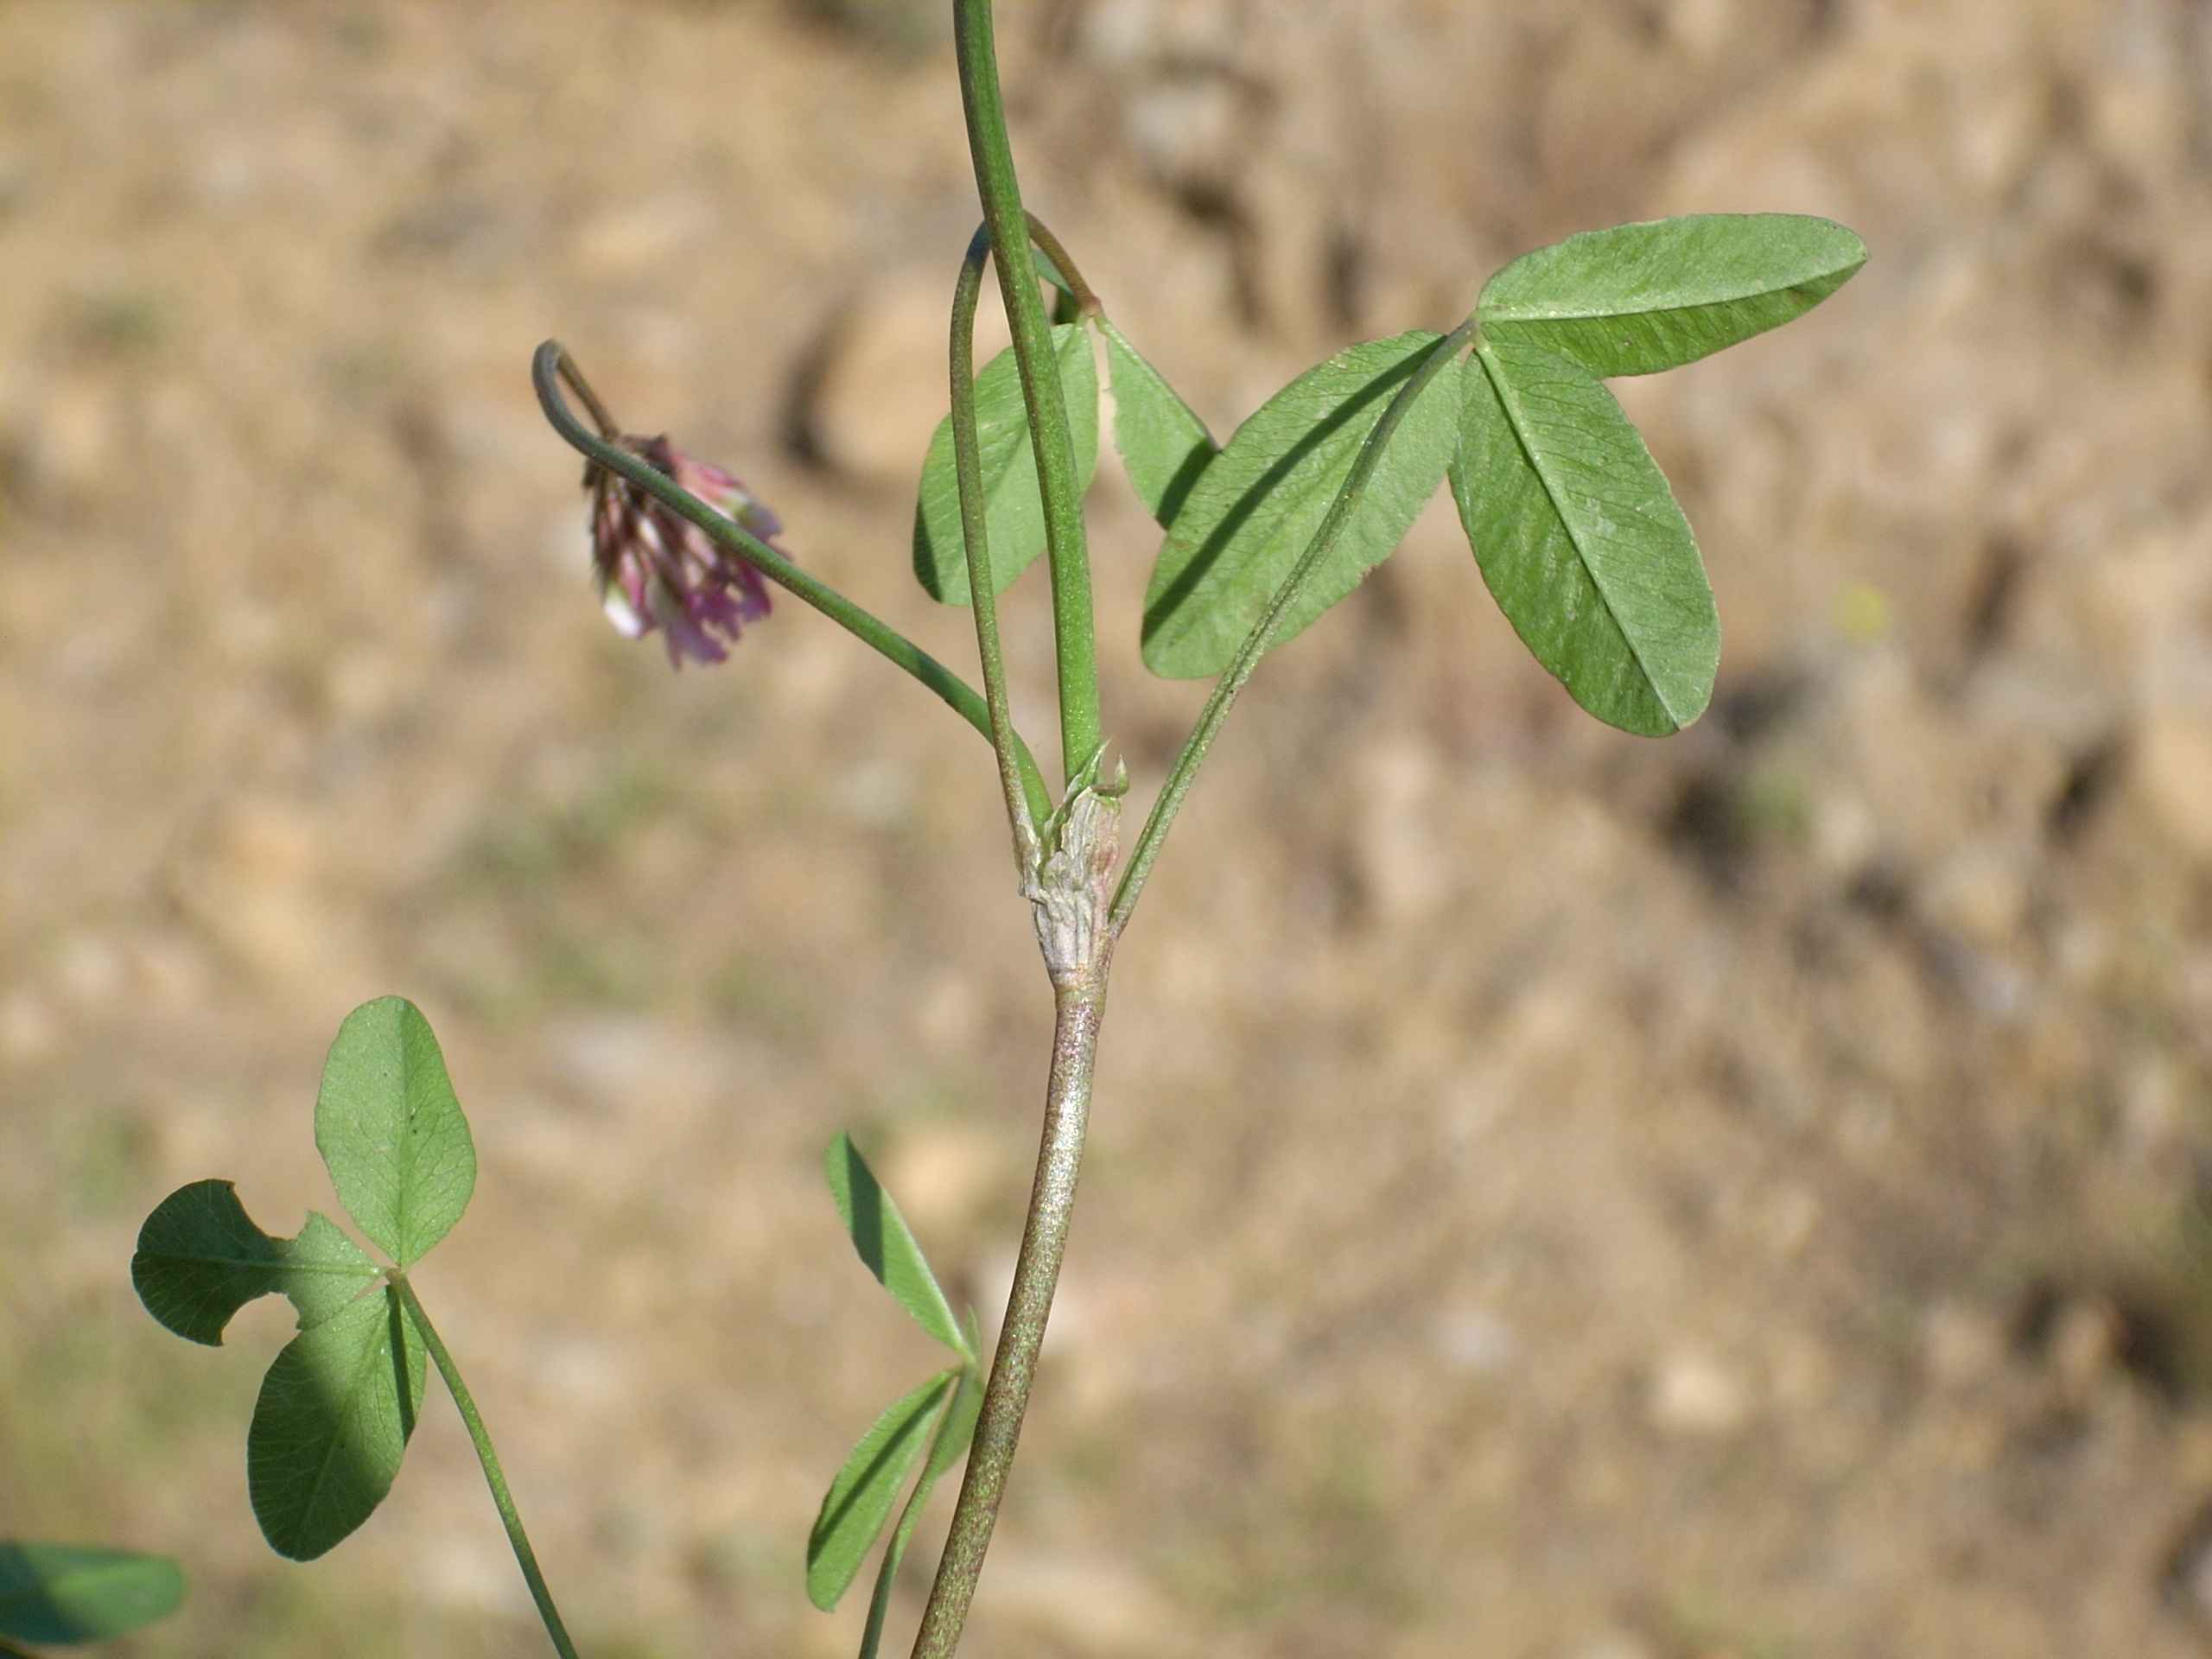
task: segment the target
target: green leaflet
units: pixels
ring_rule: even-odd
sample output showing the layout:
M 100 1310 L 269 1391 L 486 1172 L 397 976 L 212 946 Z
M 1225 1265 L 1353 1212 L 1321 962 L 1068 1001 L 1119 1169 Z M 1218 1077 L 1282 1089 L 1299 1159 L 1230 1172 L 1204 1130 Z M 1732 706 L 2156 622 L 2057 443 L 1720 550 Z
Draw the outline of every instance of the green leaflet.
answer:
M 1113 438 L 1132 486 L 1161 528 L 1171 528 L 1190 492 L 1218 450 L 1204 424 L 1162 376 L 1123 336 L 1111 321 L 1102 315 L 1096 320 L 1105 346 L 1114 409 Z
M 1142 658 L 1151 671 L 1169 677 L 1197 677 L 1222 672 L 1319 531 L 1368 435 L 1441 337 L 1419 330 L 1352 346 L 1296 378 L 1248 419 L 1202 474 L 1173 521 L 1147 588 Z M 1278 645 L 1306 627 L 1394 550 L 1443 475 L 1453 449 L 1461 401 L 1459 362 L 1453 360 L 1425 385 L 1389 442 L 1358 506 L 1269 643 Z
M 477 1167 L 473 1138 L 453 1090 L 437 1040 L 422 1014 L 406 1000 L 389 995 L 362 1005 L 348 1014 L 328 1053 L 315 1110 L 315 1140 L 345 1209 L 365 1235 L 404 1268 L 414 1265 L 459 1221 L 473 1193 Z
M 376 1263 L 327 1218 L 312 1211 L 296 1239 L 268 1236 L 250 1219 L 230 1182 L 210 1179 L 182 1186 L 162 1201 L 143 1224 L 131 1264 L 132 1284 L 149 1313 L 173 1333 L 207 1345 L 220 1345 L 228 1320 L 246 1303 L 268 1294 L 283 1294 L 294 1303 L 302 1329 L 321 1323 L 350 1303 L 378 1276 Z
M 0 1637 L 34 1643 L 69 1644 L 114 1638 L 168 1615 L 181 1602 L 186 1584 L 180 1567 L 168 1558 L 112 1548 L 39 1542 L 0 1542 Z
M 976 423 L 994 591 L 1001 593 L 1047 548 L 1042 500 L 1016 361 L 1011 347 L 995 355 L 976 376 Z M 921 474 L 913 544 L 914 573 L 925 592 L 942 603 L 966 605 L 970 596 L 950 415 L 933 432 Z M 1090 334 L 1083 324 L 1057 325 L 1051 330 L 1081 484 L 1086 491 L 1095 473 L 1097 455 L 1098 388 Z
M 1484 340 L 1543 346 L 1601 377 L 1653 372 L 1688 363 L 1791 320 L 1833 293 L 1866 262 L 1867 249 L 1854 232 L 1826 219 L 1791 214 L 1703 214 L 1628 225 L 1584 233 L 1524 255 L 1496 272 L 1481 293 L 1477 311 Z
M 812 1605 L 825 1612 L 836 1607 L 885 1525 L 906 1478 L 930 1449 L 929 1421 L 963 1375 L 950 1369 L 933 1376 L 881 1413 L 856 1445 L 826 1492 L 807 1546 L 807 1588 Z
M 313 1560 L 339 1543 L 367 1519 L 391 1487 L 423 1402 L 426 1381 L 426 1353 L 403 1318 L 396 1292 L 387 1285 L 381 1294 L 361 1298 L 294 1338 L 279 1354 L 264 1379 L 247 1437 L 248 1488 L 253 1511 L 271 1548 L 294 1560 Z
M 976 1358 L 944 1295 L 903 1217 L 847 1135 L 840 1132 L 825 1154 L 824 1170 L 841 1219 L 865 1266 L 928 1332 L 968 1363 Z
M 1524 643 L 1585 709 L 1602 721 L 1635 734 L 1665 735 L 1695 720 L 1709 702 L 1719 659 L 1719 619 L 1692 532 L 1641 437 L 1606 389 L 1577 364 L 1535 345 L 1510 338 L 1484 342 L 1466 375 L 1459 449 L 1451 467 L 1452 493 L 1487 585 Z
M 879 1567 L 858 1659 L 876 1659 L 896 1571 L 912 1540 L 936 1484 L 968 1448 L 971 1441 L 982 1403 L 984 1384 L 979 1368 L 972 1366 L 961 1374 L 958 1388 L 938 1419 L 927 1463 L 905 1508 Z M 972 1318 L 969 1328 L 971 1341 L 976 1341 Z

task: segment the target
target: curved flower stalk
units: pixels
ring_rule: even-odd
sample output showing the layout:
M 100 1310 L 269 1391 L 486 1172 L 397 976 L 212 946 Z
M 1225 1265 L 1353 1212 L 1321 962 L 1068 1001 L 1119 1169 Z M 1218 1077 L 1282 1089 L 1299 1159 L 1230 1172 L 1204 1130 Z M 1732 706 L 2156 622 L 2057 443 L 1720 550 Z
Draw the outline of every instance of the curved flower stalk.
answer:
M 558 435 L 591 462 L 652 499 L 675 518 L 696 530 L 725 555 L 817 611 L 927 689 L 988 741 L 995 741 L 985 700 L 958 676 L 911 640 L 826 582 L 796 566 L 780 549 L 692 493 L 620 440 L 620 429 L 557 340 L 543 341 L 533 356 L 531 378 L 541 408 Z M 1026 798 L 1033 816 L 1040 819 L 1051 810 L 1043 778 L 1026 742 L 1015 732 L 1012 741 Z M 598 433 L 578 419 L 561 391 L 564 384 L 587 406 Z

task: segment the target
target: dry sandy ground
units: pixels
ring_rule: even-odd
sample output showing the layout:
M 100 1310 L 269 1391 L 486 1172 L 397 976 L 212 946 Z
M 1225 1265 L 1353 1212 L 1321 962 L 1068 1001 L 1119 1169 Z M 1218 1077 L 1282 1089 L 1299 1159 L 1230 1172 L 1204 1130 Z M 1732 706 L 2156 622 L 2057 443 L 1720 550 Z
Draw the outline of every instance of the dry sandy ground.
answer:
M 1079 0 L 1004 8 L 1007 73 L 1030 200 L 1074 246 L 1116 316 L 1223 433 L 1278 384 L 1349 340 L 1454 322 L 1497 263 L 1577 227 L 1700 208 L 1815 211 L 1859 228 L 1873 263 L 1808 321 L 1688 371 L 1622 388 L 1701 533 L 1729 636 L 1715 712 L 1666 745 L 1603 732 L 1577 715 L 1497 620 L 1441 501 L 1383 573 L 1263 672 L 1177 834 L 1121 957 L 1065 1297 L 971 1643 L 983 1655 L 1719 1659 L 2199 1653 L 2212 1600 L 2192 1531 L 2212 1490 L 2212 21 L 2194 0 L 1707 0 L 1558 8 L 1449 0 Z M 798 556 L 963 663 L 968 628 L 907 580 L 912 476 L 943 401 L 941 309 L 976 212 L 936 5 L 15 3 L 0 14 L 0 1531 L 127 1541 L 185 1557 L 193 1602 L 130 1654 L 524 1655 L 543 1650 L 451 1413 L 433 1411 L 387 1510 L 327 1560 L 296 1569 L 262 1550 L 245 1504 L 239 1432 L 285 1315 L 264 1304 L 217 1353 L 177 1344 L 137 1310 L 124 1272 L 138 1219 L 173 1185 L 220 1173 L 273 1230 L 331 1203 L 307 1122 L 323 1046 L 349 1006 L 398 989 L 438 1024 L 482 1150 L 475 1208 L 421 1279 L 486 1408 L 587 1653 L 849 1654 L 860 1621 L 805 1608 L 798 1561 L 819 1490 L 861 1426 L 930 1362 L 838 1240 L 817 1160 L 837 1127 L 860 1134 L 963 1293 L 995 1314 L 1027 1176 L 1048 1015 L 981 744 L 812 617 L 787 606 L 719 671 L 675 676 L 594 613 L 573 458 L 542 429 L 524 384 L 530 348 L 559 332 L 628 420 L 733 465 L 781 512 Z M 1198 696 L 1136 668 L 1134 624 L 1154 537 L 1109 464 L 1094 498 L 1112 728 L 1148 793 Z M 1024 584 L 1010 616 L 1027 728 L 1050 730 L 1041 595 Z M 911 1630 L 926 1551 L 893 1613 Z

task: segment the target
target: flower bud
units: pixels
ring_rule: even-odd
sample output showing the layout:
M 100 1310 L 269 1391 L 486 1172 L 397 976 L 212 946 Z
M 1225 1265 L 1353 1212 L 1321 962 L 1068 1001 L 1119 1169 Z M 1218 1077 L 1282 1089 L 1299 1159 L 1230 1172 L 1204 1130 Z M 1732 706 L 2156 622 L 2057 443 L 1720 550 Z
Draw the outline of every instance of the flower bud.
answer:
M 747 622 L 765 619 L 772 607 L 767 585 L 758 570 L 721 548 L 703 531 L 641 488 L 601 467 L 588 464 L 583 482 L 592 496 L 593 563 L 603 607 L 619 632 L 633 639 L 658 629 L 664 633 L 672 667 L 688 658 L 705 664 L 722 662 Z M 730 474 L 679 451 L 664 435 L 650 438 L 623 435 L 618 442 L 684 489 L 765 541 L 780 533 L 780 521 Z

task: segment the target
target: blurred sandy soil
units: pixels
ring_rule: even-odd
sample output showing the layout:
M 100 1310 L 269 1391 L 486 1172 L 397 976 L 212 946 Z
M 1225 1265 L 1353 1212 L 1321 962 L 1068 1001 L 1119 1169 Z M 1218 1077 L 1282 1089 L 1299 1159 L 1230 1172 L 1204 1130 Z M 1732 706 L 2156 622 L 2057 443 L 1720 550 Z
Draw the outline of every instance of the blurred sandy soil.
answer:
M 1264 672 L 1179 829 L 1119 961 L 1083 1209 L 1039 1402 L 973 1629 L 976 1654 L 1654 1659 L 2196 1654 L 2212 1603 L 2194 1529 L 2212 1488 L 2212 1261 L 2200 1215 L 2212 1129 L 2212 14 L 2189 0 L 1686 0 L 1679 5 L 1079 0 L 1003 8 L 1007 70 L 1030 200 L 1074 246 L 1116 315 L 1224 435 L 1278 384 L 1349 340 L 1455 322 L 1496 264 L 1575 228 L 1699 208 L 1815 211 L 1861 230 L 1873 263 L 1808 321 L 1686 372 L 1621 386 L 1701 533 L 1729 636 L 1718 704 L 1691 734 L 1649 744 L 1581 718 L 1496 620 L 1442 500 L 1381 575 Z M 813 617 L 786 606 L 722 670 L 677 676 L 594 613 L 575 464 L 534 412 L 527 354 L 557 331 L 627 420 L 731 463 L 782 512 L 799 556 L 964 664 L 967 620 L 924 601 L 906 576 L 912 475 L 943 403 L 941 311 L 976 212 L 937 5 L 16 3 L 0 19 L 0 1531 L 172 1548 L 194 1575 L 188 1615 L 119 1654 L 531 1655 L 543 1647 L 452 1414 L 433 1412 L 389 1509 L 327 1561 L 294 1569 L 262 1549 L 245 1504 L 239 1433 L 285 1313 L 262 1304 L 214 1354 L 156 1331 L 124 1274 L 137 1220 L 173 1185 L 219 1173 L 274 1230 L 331 1203 L 307 1121 L 324 1045 L 354 1001 L 404 990 L 438 1024 L 484 1158 L 474 1211 L 420 1279 L 481 1397 L 588 1653 L 849 1654 L 860 1617 L 807 1610 L 798 1562 L 820 1489 L 855 1434 L 931 1360 L 839 1241 L 817 1160 L 840 1125 L 871 1148 L 960 1292 L 996 1313 L 1026 1182 L 1049 1016 L 980 743 Z M 1093 498 L 1113 728 L 1147 796 L 1198 699 L 1136 668 L 1135 620 L 1154 537 L 1109 462 Z M 1051 732 L 1042 594 L 1025 583 L 1012 618 L 1027 728 Z M 893 1622 L 911 1630 L 926 1551 Z

